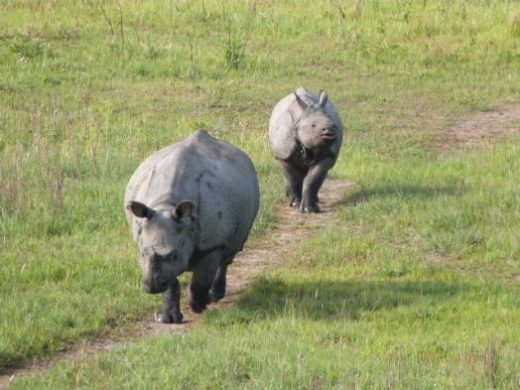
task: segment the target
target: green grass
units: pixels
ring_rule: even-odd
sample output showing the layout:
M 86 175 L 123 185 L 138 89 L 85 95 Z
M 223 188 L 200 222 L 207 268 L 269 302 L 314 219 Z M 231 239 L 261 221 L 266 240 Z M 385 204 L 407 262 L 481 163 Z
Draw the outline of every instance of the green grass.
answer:
M 519 312 L 520 238 L 519 137 L 514 137 L 497 146 L 457 156 L 439 155 L 442 130 L 458 115 L 520 98 L 518 4 L 505 1 L 450 2 L 441 0 L 356 2 L 205 2 L 3 2 L 0 6 L 0 269 L 0 366 L 20 365 L 36 357 L 49 356 L 75 342 L 107 332 L 124 332 L 160 304 L 140 289 L 137 252 L 122 212 L 122 199 L 127 180 L 142 159 L 158 148 L 181 139 L 200 126 L 248 151 L 255 163 L 261 180 L 262 205 L 250 246 L 265 234 L 276 217 L 273 205 L 282 199 L 282 178 L 270 155 L 266 138 L 268 116 L 274 102 L 300 85 L 327 90 L 342 114 L 348 136 L 333 175 L 358 182 L 339 205 L 342 224 L 318 232 L 301 244 L 281 268 L 262 276 L 234 308 L 208 312 L 189 333 L 158 336 L 98 355 L 80 364 L 60 364 L 48 374 L 16 379 L 13 388 L 116 387 L 141 388 L 354 388 L 358 387 L 425 388 L 511 388 L 519 385 Z

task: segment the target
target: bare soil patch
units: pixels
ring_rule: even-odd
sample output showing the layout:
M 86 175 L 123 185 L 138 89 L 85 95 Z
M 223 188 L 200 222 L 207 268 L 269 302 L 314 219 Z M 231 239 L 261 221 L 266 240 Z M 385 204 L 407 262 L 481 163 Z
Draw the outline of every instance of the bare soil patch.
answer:
M 223 300 L 216 304 L 210 305 L 209 310 L 216 310 L 234 303 L 239 297 L 242 291 L 250 285 L 258 275 L 267 270 L 283 263 L 285 257 L 290 252 L 304 239 L 314 231 L 333 224 L 338 220 L 337 205 L 344 197 L 347 189 L 353 187 L 354 183 L 350 181 L 334 179 L 327 179 L 320 192 L 320 205 L 322 212 L 318 214 L 301 214 L 298 210 L 290 208 L 286 205 L 280 206 L 279 219 L 270 232 L 266 235 L 262 241 L 240 253 L 235 259 L 234 263 L 229 269 L 227 294 Z M 0 389 L 6 388 L 14 380 L 22 375 L 47 371 L 58 363 L 66 361 L 71 362 L 78 362 L 82 361 L 98 352 L 129 344 L 141 339 L 160 333 L 169 332 L 186 332 L 196 321 L 199 315 L 193 313 L 184 307 L 185 320 L 182 324 L 170 325 L 155 323 L 152 319 L 154 313 L 146 313 L 146 318 L 141 321 L 135 330 L 122 334 L 112 333 L 79 343 L 49 359 L 38 361 L 27 367 L 17 368 L 0 369 Z
M 504 138 L 513 134 L 520 130 L 520 103 L 507 103 L 488 111 L 480 111 L 467 114 L 459 118 L 450 126 L 444 132 L 441 150 L 449 153 L 462 152 L 466 152 L 497 143 Z

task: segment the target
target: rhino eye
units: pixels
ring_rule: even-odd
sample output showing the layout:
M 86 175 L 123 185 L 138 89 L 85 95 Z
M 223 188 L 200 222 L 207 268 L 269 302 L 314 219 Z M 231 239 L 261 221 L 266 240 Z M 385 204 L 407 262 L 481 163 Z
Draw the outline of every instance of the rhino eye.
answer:
M 316 126 L 317 125 L 313 123 L 312 126 L 312 128 L 315 128 Z

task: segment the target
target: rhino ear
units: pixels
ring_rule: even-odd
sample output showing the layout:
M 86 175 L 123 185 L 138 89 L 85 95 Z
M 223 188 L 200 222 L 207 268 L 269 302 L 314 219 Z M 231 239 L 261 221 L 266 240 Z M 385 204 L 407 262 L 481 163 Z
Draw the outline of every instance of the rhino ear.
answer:
M 326 92 L 322 90 L 319 95 L 319 103 L 318 103 L 320 107 L 324 107 L 328 100 L 328 96 Z
M 196 219 L 198 216 L 195 209 L 196 209 L 195 203 L 189 200 L 184 200 L 179 203 L 175 208 L 175 209 L 172 214 L 175 219 L 191 218 Z
M 127 204 L 126 208 L 131 211 L 133 215 L 140 218 L 144 218 L 151 219 L 154 213 L 154 210 L 148 207 L 144 204 L 140 202 L 136 201 L 132 201 Z
M 296 101 L 300 107 L 301 109 L 305 110 L 309 107 L 307 105 L 295 91 L 294 94 Z

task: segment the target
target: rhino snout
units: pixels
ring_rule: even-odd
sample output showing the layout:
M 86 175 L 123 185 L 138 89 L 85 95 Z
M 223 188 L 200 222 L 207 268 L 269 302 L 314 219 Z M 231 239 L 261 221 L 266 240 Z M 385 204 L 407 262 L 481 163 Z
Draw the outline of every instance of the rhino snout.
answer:
M 151 254 L 144 259 L 144 263 L 146 266 L 143 271 L 144 271 L 143 279 L 142 281 L 144 290 L 148 293 L 153 294 L 160 293 L 166 290 L 168 286 L 166 281 L 161 276 L 160 268 L 159 264 L 160 260 L 159 256 L 156 254 Z
M 161 282 L 157 276 L 152 276 L 154 277 L 143 279 L 143 287 L 146 292 L 150 294 L 155 294 L 163 292 L 167 289 L 168 286 L 166 282 Z
M 337 135 L 336 130 L 332 127 L 325 127 L 321 129 L 321 133 L 320 136 L 322 139 L 329 140 L 333 140 L 335 139 Z

